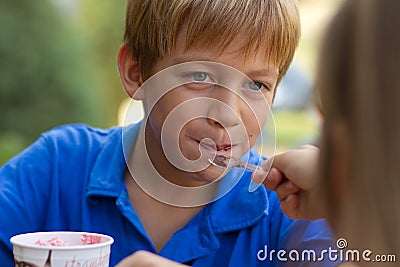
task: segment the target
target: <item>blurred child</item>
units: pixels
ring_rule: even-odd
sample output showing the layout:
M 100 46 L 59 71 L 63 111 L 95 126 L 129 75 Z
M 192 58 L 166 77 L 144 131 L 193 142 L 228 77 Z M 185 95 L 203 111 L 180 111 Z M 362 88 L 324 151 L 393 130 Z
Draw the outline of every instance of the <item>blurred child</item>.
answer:
M 319 98 L 324 118 L 324 124 L 321 143 L 320 177 L 316 178 L 318 152 L 315 148 L 307 147 L 276 156 L 270 174 L 265 183 L 267 187 L 279 191 L 284 210 L 294 218 L 311 218 L 326 215 L 333 227 L 336 234 L 347 241 L 347 249 L 357 249 L 360 254 L 360 261 L 349 259 L 349 266 L 396 266 L 395 260 L 399 261 L 400 241 L 400 177 L 399 152 L 400 120 L 397 116 L 400 112 L 400 74 L 400 54 L 398 50 L 400 46 L 400 2 L 391 0 L 368 0 L 364 1 L 346 1 L 333 21 L 328 30 L 322 47 L 316 84 L 319 91 Z M 307 159 L 307 164 L 293 161 L 294 156 Z M 298 189 L 291 192 L 285 189 L 286 184 L 291 184 Z M 315 199 L 326 201 L 316 210 Z M 361 254 L 365 249 L 372 253 L 363 258 Z M 311 177 L 316 177 L 314 181 L 306 180 Z
M 400 120 L 397 116 L 400 112 L 399 106 L 400 96 L 400 54 L 398 50 L 400 46 L 399 18 L 400 2 L 391 0 L 368 0 L 366 1 L 347 1 L 338 14 L 328 31 L 322 51 L 318 79 L 318 86 L 325 120 L 322 143 L 322 190 L 326 194 L 328 217 L 338 234 L 347 239 L 351 247 L 372 250 L 374 254 L 397 254 L 398 259 L 400 248 L 400 176 L 399 159 L 400 143 L 398 139 L 400 135 Z M 375 267 L 378 263 L 369 263 Z M 367 262 L 360 262 L 362 267 Z
M 326 249 L 331 241 L 330 231 L 323 220 L 313 222 L 291 220 L 282 213 L 277 195 L 261 187 L 249 193 L 250 173 L 235 168 L 227 173 L 209 163 L 210 157 L 221 156 L 245 157 L 249 163 L 260 164 L 263 158 L 251 149 L 268 117 L 268 109 L 272 102 L 276 87 L 291 63 L 300 33 L 296 0 L 211 0 L 199 1 L 177 0 L 128 1 L 124 43 L 119 50 L 118 66 L 122 83 L 129 96 L 143 101 L 145 117 L 142 123 L 104 130 L 94 129 L 84 125 L 64 126 L 43 134 L 35 143 L 0 169 L 0 214 L 3 218 L 0 233 L 0 261 L 8 266 L 12 265 L 12 250 L 9 237 L 24 232 L 62 230 L 79 230 L 104 233 L 114 237 L 110 263 L 111 267 L 133 253 L 144 250 L 153 253 L 139 252 L 139 256 L 151 262 L 155 254 L 173 261 L 194 266 L 274 266 L 281 260 L 267 251 L 282 249 L 288 242 L 297 249 Z M 334 262 L 326 262 L 323 266 L 334 266 Z M 221 195 L 227 184 L 229 189 Z

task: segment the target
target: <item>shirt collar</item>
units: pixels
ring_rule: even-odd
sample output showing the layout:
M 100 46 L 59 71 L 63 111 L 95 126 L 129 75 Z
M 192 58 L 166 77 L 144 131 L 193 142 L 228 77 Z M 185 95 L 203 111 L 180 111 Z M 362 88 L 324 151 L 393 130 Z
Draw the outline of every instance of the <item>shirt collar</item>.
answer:
M 260 186 L 255 192 L 249 192 L 248 188 L 250 181 L 251 172 L 244 172 L 240 169 L 233 169 L 228 175 L 236 176 L 240 175 L 240 180 L 230 192 L 220 199 L 209 205 L 209 210 L 211 225 L 215 233 L 233 231 L 248 227 L 254 224 L 262 217 L 268 214 L 268 206 L 269 206 L 267 193 L 264 187 Z
M 250 182 L 250 173 L 237 169 L 233 169 L 226 175 L 232 177 L 224 177 L 225 180 L 230 181 L 233 179 L 239 180 L 233 189 L 228 193 L 219 199 L 211 203 L 206 207 L 211 226 L 214 232 L 223 232 L 232 231 L 247 227 L 256 223 L 263 216 L 268 213 L 268 195 L 263 185 L 253 192 L 248 192 L 248 186 Z M 100 197 L 119 197 L 124 187 L 124 175 L 126 168 L 126 164 L 124 152 L 129 151 L 137 137 L 140 127 L 140 123 L 123 128 L 114 128 L 103 144 L 96 158 L 91 172 L 86 194 L 87 198 Z M 257 164 L 260 160 L 260 156 L 256 153 L 251 151 L 244 157 L 248 157 L 249 161 Z M 124 139 L 130 142 L 122 142 L 124 133 Z M 237 177 L 241 175 L 240 179 L 233 177 Z
M 119 197 L 124 186 L 124 175 L 126 168 L 126 164 L 124 152 L 127 151 L 124 147 L 133 146 L 133 143 L 137 136 L 141 124 L 135 124 L 124 128 L 119 127 L 114 129 L 110 134 L 106 140 L 102 143 L 90 174 L 89 182 L 87 188 L 86 197 L 90 198 L 95 197 Z M 129 134 L 133 141 L 126 142 L 123 147 L 123 134 Z

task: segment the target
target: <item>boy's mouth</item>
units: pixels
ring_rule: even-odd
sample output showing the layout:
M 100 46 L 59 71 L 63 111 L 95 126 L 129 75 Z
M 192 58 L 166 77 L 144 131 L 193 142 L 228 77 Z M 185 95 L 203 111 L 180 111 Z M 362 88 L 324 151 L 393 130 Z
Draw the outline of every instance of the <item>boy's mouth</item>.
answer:
M 203 141 L 205 140 L 200 141 L 196 140 L 200 147 L 207 151 L 208 151 L 217 156 L 225 155 L 228 153 L 230 153 L 231 149 L 236 145 L 228 144 L 216 144 L 213 142 Z

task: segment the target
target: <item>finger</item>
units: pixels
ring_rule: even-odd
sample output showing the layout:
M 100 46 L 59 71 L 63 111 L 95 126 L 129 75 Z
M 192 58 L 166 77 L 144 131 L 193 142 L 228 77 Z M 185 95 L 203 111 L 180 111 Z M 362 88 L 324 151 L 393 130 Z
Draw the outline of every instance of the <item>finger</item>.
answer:
M 278 169 L 274 168 L 272 168 L 269 172 L 266 178 L 263 183 L 264 184 L 266 188 L 276 191 L 276 190 L 280 183 L 284 180 L 284 176 L 283 175 Z
M 294 194 L 300 191 L 299 187 L 298 187 L 291 182 L 287 180 L 278 185 L 278 186 L 276 189 L 276 190 L 278 197 L 281 201 L 287 198 L 289 195 Z
M 281 202 L 281 210 L 289 217 L 293 219 L 297 219 L 298 215 L 299 199 L 299 197 L 295 194 L 291 194 Z
M 248 190 L 250 192 L 254 192 L 262 183 L 266 177 L 267 173 L 266 172 L 262 170 L 260 171 L 257 169 L 251 176 L 251 181 L 249 185 Z
M 267 175 L 268 174 L 264 171 L 255 170 L 257 171 L 253 172 L 252 176 L 251 177 L 253 182 L 257 184 L 262 184 L 265 179 Z
M 295 160 L 293 157 L 293 151 L 288 151 L 290 152 L 285 152 L 278 154 L 275 155 L 264 164 L 270 164 L 272 168 L 276 168 L 282 171 L 283 172 L 285 172 L 290 165 L 289 164 L 293 161 L 291 160 Z

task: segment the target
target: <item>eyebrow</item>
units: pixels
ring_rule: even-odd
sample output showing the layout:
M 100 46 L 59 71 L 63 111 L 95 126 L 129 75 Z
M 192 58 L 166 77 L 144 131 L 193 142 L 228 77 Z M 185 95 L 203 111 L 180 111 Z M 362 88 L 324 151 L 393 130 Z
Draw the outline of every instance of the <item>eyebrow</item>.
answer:
M 204 61 L 215 62 L 212 57 L 208 57 L 203 55 L 199 56 L 195 55 L 179 55 L 181 56 L 177 56 L 174 60 L 174 64 L 178 64 L 187 62 L 198 61 Z M 278 76 L 280 71 L 272 69 L 264 68 L 263 69 L 255 70 L 250 70 L 245 73 L 248 76 L 269 76 L 274 75 Z

